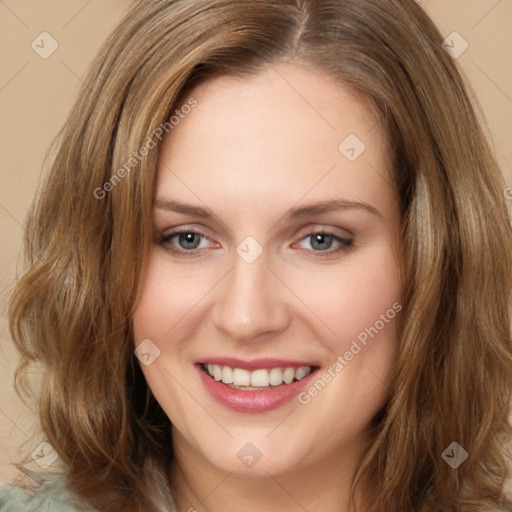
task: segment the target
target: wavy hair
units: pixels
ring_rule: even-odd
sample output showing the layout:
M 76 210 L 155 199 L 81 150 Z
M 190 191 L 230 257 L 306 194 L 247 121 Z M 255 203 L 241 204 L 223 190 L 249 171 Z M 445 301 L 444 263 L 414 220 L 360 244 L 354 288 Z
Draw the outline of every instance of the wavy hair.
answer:
M 480 105 L 454 60 L 442 47 L 443 37 L 416 1 L 411 0 L 148 0 L 135 3 L 112 33 L 89 68 L 83 86 L 59 136 L 51 167 L 26 220 L 25 243 L 27 266 L 12 295 L 10 305 L 10 333 L 22 356 L 15 380 L 20 394 L 28 366 L 35 361 L 45 366 L 40 401 L 40 417 L 43 430 L 66 465 L 67 479 L 76 494 L 100 511 L 166 511 L 174 488 L 169 469 L 172 460 L 171 423 L 148 389 L 133 353 L 132 317 L 150 246 L 156 165 L 160 141 L 154 130 L 168 121 L 183 94 L 204 79 L 227 74 L 249 76 L 282 60 L 313 65 L 368 100 L 380 117 L 402 210 L 401 241 L 404 255 L 401 264 L 405 295 L 398 356 L 389 399 L 374 420 L 372 444 L 365 450 L 352 483 L 353 497 L 360 481 L 371 481 L 374 494 L 357 505 L 367 512 L 499 512 L 512 509 L 503 487 L 510 476 L 509 456 L 512 373 L 511 307 L 512 301 L 512 231 L 503 194 L 505 186 L 488 139 Z M 468 452 L 468 459 L 454 470 L 440 456 L 455 440 Z M 118 171 L 150 140 L 155 146 L 124 173 Z M 123 180 L 105 187 L 115 174 Z

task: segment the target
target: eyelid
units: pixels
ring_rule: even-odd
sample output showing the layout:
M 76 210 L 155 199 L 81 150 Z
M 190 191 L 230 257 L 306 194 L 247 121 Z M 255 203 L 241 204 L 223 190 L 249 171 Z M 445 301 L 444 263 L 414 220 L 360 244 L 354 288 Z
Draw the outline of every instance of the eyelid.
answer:
M 335 233 L 338 228 L 322 226 L 310 226 L 307 228 L 303 228 L 300 233 L 295 235 L 294 239 L 298 239 L 291 245 L 293 246 L 302 242 L 315 235 L 324 235 L 332 238 L 340 247 L 334 249 L 320 250 L 306 249 L 298 248 L 302 251 L 313 257 L 324 258 L 334 258 L 343 252 L 352 249 L 354 240 L 353 234 L 348 237 Z M 182 234 L 195 234 L 210 242 L 210 247 L 213 245 L 219 246 L 219 244 L 213 241 L 203 230 L 196 228 L 189 228 L 186 226 L 181 226 L 166 234 L 162 233 L 159 236 L 159 243 L 164 246 L 170 243 L 172 239 Z M 190 249 L 190 250 L 172 247 L 167 247 L 166 250 L 177 257 L 188 258 L 200 257 L 208 247 Z
M 159 236 L 160 240 L 162 241 L 166 239 L 170 239 L 177 236 L 181 234 L 195 234 L 211 242 L 216 245 L 219 245 L 210 238 L 205 232 L 200 229 L 196 228 L 186 228 L 188 227 L 181 228 L 181 227 L 171 231 L 168 233 L 160 233 Z M 188 251 L 182 250 L 186 252 L 192 253 L 192 250 Z
M 183 233 L 195 233 L 201 235 L 210 240 L 212 239 L 207 233 L 208 230 L 204 229 L 201 227 L 194 227 L 187 225 L 179 225 L 177 226 L 169 227 L 163 230 L 157 230 L 159 237 L 167 237 L 178 234 Z
M 337 248 L 322 251 L 305 249 L 301 249 L 310 255 L 313 254 L 313 257 L 326 258 L 333 258 L 343 252 L 354 248 L 353 244 L 354 240 L 351 238 L 346 238 L 336 234 L 328 230 L 314 230 L 300 236 L 299 240 L 292 245 L 299 244 L 315 235 L 322 235 L 330 237 L 339 245 Z
M 316 225 L 306 227 L 299 230 L 293 237 L 302 239 L 307 236 L 320 233 L 332 235 L 351 241 L 354 236 L 354 234 L 347 230 L 331 226 L 320 225 L 316 224 Z M 195 233 L 201 235 L 207 239 L 211 240 L 210 236 L 202 229 L 185 225 L 183 226 L 169 228 L 171 231 L 165 235 L 165 231 L 159 232 L 158 236 L 162 238 L 182 233 Z M 347 234 L 341 234 L 337 231 L 343 231 Z
M 302 237 L 318 233 L 323 233 L 336 236 L 342 238 L 346 240 L 352 240 L 356 235 L 350 231 L 346 229 L 328 225 L 322 224 L 313 224 L 299 230 L 297 234 L 293 237 Z
M 304 241 L 303 240 L 305 239 L 315 235 L 322 235 L 329 236 L 333 238 L 338 240 L 342 240 L 348 242 L 353 242 L 353 240 L 354 239 L 345 237 L 328 230 L 312 230 L 300 235 L 298 242 Z M 294 242 L 294 244 L 297 243 L 297 242 Z

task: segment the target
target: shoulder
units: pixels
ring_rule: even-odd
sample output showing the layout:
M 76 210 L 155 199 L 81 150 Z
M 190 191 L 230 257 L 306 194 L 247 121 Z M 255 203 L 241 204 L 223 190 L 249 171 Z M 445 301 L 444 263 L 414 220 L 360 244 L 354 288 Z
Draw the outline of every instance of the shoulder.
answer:
M 91 508 L 79 503 L 73 496 L 65 481 L 64 476 L 60 474 L 53 473 L 51 474 L 35 474 L 29 479 L 28 478 L 22 482 L 12 481 L 0 486 L 0 512 L 94 512 Z

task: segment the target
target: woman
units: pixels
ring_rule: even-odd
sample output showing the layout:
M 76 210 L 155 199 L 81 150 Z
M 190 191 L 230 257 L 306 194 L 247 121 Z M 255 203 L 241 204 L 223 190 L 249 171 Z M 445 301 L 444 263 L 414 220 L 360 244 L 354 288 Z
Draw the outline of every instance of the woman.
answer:
M 41 484 L 34 491 L 12 483 L 0 494 L 0 510 L 192 511 L 259 510 L 408 511 L 510 511 L 512 504 L 503 487 L 510 476 L 509 456 L 512 353 L 510 321 L 512 253 L 502 177 L 479 125 L 468 91 L 436 28 L 416 3 L 393 0 L 311 1 L 158 1 L 138 2 L 107 41 L 90 70 L 83 89 L 62 132 L 54 165 L 29 219 L 26 234 L 29 267 L 11 297 L 11 333 L 24 358 L 19 377 L 30 361 L 42 361 L 46 369 L 41 398 L 41 422 L 49 441 L 66 466 L 63 475 L 32 475 Z

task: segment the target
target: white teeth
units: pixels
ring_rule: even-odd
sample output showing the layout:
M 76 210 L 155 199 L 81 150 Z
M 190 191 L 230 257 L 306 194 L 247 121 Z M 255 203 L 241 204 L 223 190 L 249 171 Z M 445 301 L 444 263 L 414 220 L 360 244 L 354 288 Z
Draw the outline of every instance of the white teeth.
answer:
M 238 368 L 234 368 L 233 371 L 233 384 L 239 386 L 250 386 L 251 384 L 251 374 L 248 370 Z
M 222 372 L 222 382 L 223 382 L 227 384 L 233 383 L 233 369 L 227 366 L 224 366 Z
M 277 385 L 281 385 L 283 382 L 283 373 L 281 369 L 279 368 L 272 368 L 269 373 L 269 382 L 270 384 L 275 386 Z
M 222 371 L 221 367 L 217 365 L 213 365 L 213 376 L 216 381 L 220 381 L 222 378 Z
M 252 372 L 251 375 L 251 386 L 256 387 L 265 387 L 269 385 L 269 372 L 264 369 L 260 369 L 262 370 L 257 370 Z
M 291 383 L 294 379 L 295 375 L 295 369 L 293 368 L 286 368 L 284 372 L 283 373 L 283 381 L 287 384 Z
M 300 380 L 306 376 L 310 373 L 311 369 L 310 367 L 306 367 L 302 366 L 303 367 L 299 367 L 295 372 L 295 378 L 296 380 Z
M 226 384 L 231 384 L 234 386 L 255 387 L 259 388 L 292 383 L 294 380 L 299 381 L 311 373 L 312 367 L 308 366 L 280 368 L 278 367 L 270 369 L 259 369 L 251 372 L 247 370 L 239 368 L 234 368 L 212 364 L 207 364 L 205 367 L 209 375 L 217 381 L 221 381 Z

